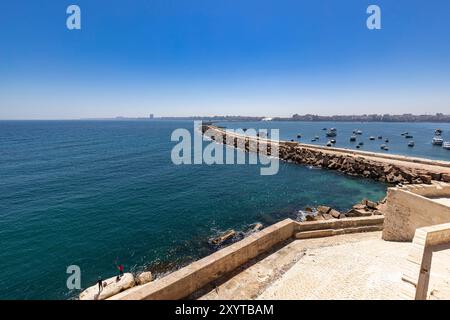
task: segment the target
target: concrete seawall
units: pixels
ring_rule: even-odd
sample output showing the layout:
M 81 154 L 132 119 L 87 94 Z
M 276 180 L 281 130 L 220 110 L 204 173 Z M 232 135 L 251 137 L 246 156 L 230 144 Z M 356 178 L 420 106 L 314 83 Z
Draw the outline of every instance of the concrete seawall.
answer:
M 370 217 L 335 219 L 324 222 L 314 221 L 301 223 L 288 219 L 279 222 L 251 235 L 244 239 L 214 253 L 164 277 L 140 286 L 134 287 L 109 298 L 109 300 L 173 300 L 185 298 L 205 286 L 264 253 L 283 241 L 287 241 L 300 234 L 304 233 L 303 239 L 318 237 L 313 234 L 305 234 L 307 232 L 325 230 L 340 230 L 345 229 L 347 233 L 365 232 L 382 229 L 384 217 L 379 216 Z M 328 236 L 332 234 L 325 234 L 320 236 Z
M 246 151 L 255 152 L 266 149 L 269 156 L 274 148 L 278 148 L 278 157 L 285 161 L 340 171 L 353 176 L 359 176 L 394 184 L 429 184 L 432 180 L 450 182 L 450 162 L 385 154 L 330 147 L 324 147 L 296 142 L 278 141 L 228 132 L 224 129 L 211 125 L 203 125 L 202 130 L 203 134 L 217 141 Z

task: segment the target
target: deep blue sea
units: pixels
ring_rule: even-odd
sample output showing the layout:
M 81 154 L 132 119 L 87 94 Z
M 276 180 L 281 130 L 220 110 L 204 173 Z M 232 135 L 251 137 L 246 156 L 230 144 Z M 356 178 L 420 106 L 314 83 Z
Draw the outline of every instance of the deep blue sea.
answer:
M 385 195 L 386 185 L 361 178 L 351 178 L 335 172 L 281 162 L 279 174 L 272 176 L 261 176 L 259 165 L 174 165 L 171 160 L 171 149 L 177 143 L 170 140 L 172 131 L 177 128 L 193 129 L 192 121 L 0 121 L 0 299 L 67 299 L 76 297 L 79 292 L 68 290 L 66 268 L 70 265 L 79 265 L 82 273 L 81 280 L 83 288 L 94 284 L 99 276 L 106 278 L 116 274 L 115 263 L 122 263 L 127 271 L 138 271 L 148 268 L 158 274 L 171 270 L 210 253 L 214 250 L 208 243 L 208 239 L 230 228 L 243 232 L 252 223 L 259 222 L 268 225 L 288 217 L 295 217 L 295 212 L 305 207 L 325 204 L 344 210 L 366 197 L 377 201 Z M 393 152 L 450 160 L 450 151 L 442 152 L 428 143 L 436 127 L 441 127 L 446 135 L 450 130 L 449 125 L 424 124 L 370 124 L 282 123 L 223 123 L 228 126 L 263 127 L 277 127 L 281 129 L 281 138 L 289 139 L 300 132 L 305 136 L 323 134 L 320 128 L 332 126 L 338 128 L 338 146 L 347 146 L 348 132 L 358 127 L 368 134 L 390 135 Z M 415 135 L 416 145 L 414 149 L 403 148 L 404 138 L 397 135 L 407 130 Z M 367 143 L 365 149 L 378 148 Z

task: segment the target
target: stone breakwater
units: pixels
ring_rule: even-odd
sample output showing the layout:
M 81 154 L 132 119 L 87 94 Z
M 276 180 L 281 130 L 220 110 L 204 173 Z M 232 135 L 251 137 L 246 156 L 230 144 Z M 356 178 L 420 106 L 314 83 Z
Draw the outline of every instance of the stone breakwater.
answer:
M 450 162 L 408 157 L 397 155 L 389 155 L 377 153 L 311 145 L 295 142 L 277 141 L 228 132 L 224 129 L 211 125 L 202 125 L 203 134 L 219 142 L 224 143 L 249 152 L 256 152 L 260 150 L 267 150 L 267 155 L 272 155 L 272 148 L 278 148 L 278 155 L 279 159 L 289 162 L 340 171 L 351 176 L 358 176 L 393 184 L 430 184 L 432 180 L 450 182 Z

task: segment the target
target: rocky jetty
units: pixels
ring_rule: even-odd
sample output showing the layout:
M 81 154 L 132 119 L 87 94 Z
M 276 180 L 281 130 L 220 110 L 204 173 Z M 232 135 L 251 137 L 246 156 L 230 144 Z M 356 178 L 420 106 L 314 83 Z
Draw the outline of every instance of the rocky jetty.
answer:
M 433 180 L 442 180 L 441 174 L 430 173 L 424 170 L 402 167 L 377 161 L 373 161 L 361 156 L 335 154 L 319 150 L 315 150 L 298 146 L 286 147 L 280 146 L 279 151 L 279 158 L 291 162 L 340 171 L 346 174 L 354 176 L 360 176 L 384 182 L 395 184 L 424 184 L 429 184 Z
M 248 152 L 258 152 L 261 145 L 265 147 L 260 149 L 267 149 L 267 154 L 271 156 L 271 149 L 275 143 L 278 148 L 278 157 L 282 160 L 289 162 L 339 171 L 352 176 L 359 176 L 391 184 L 430 184 L 432 180 L 450 182 L 450 165 L 444 165 L 440 164 L 436 161 L 424 159 L 410 158 L 399 156 L 392 156 L 388 157 L 382 154 L 334 148 L 326 148 L 294 142 L 280 141 L 279 143 L 268 140 L 242 135 L 233 134 L 227 137 L 227 133 L 223 130 L 211 125 L 206 125 L 202 127 L 203 133 L 208 135 L 212 139 L 216 140 L 220 136 L 222 141 L 219 142 L 230 144 L 236 148 L 240 147 Z

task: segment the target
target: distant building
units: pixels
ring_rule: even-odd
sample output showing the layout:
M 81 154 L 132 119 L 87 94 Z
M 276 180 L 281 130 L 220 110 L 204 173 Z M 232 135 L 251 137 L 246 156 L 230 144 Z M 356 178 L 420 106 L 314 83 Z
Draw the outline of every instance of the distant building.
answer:
M 150 114 L 149 117 L 150 119 L 154 119 L 154 114 Z

